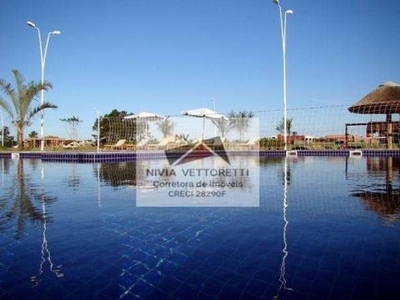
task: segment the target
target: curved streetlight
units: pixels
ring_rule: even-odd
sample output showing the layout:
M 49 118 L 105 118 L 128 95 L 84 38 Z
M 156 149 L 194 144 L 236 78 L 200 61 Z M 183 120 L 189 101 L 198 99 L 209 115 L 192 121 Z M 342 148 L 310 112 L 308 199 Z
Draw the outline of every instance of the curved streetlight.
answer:
M 286 152 L 287 148 L 287 121 L 286 88 L 286 23 L 287 15 L 289 14 L 293 14 L 293 10 L 289 9 L 285 11 L 284 16 L 282 16 L 282 9 L 279 0 L 273 0 L 273 4 L 274 3 L 278 6 L 279 10 L 280 18 L 281 36 L 282 42 L 283 64 L 283 102 L 284 118 L 283 122 L 284 122 L 284 149 Z
M 32 22 L 31 21 L 27 21 L 27 25 L 37 30 L 38 34 L 40 52 L 41 68 L 41 82 L 43 85 L 44 81 L 44 74 L 47 51 L 51 35 L 57 35 L 61 34 L 61 32 L 57 30 L 52 31 L 48 33 L 46 42 L 45 47 L 43 52 L 42 42 L 40 29 Z M 41 151 L 45 150 L 44 149 L 44 112 L 45 111 L 41 110 Z M 41 102 L 40 100 L 41 107 L 44 103 L 44 91 L 42 88 L 41 93 Z

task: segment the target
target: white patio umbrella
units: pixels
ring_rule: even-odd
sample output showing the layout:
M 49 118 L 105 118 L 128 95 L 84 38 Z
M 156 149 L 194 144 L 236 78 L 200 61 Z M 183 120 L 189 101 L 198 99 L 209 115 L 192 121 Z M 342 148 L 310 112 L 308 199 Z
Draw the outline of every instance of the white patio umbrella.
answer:
M 201 118 L 203 118 L 202 138 L 203 141 L 205 121 L 206 118 L 211 119 L 223 119 L 228 120 L 228 118 L 223 115 L 212 110 L 208 108 L 198 108 L 200 109 L 195 109 L 183 111 L 180 113 L 183 115 Z
M 146 112 L 141 112 L 138 114 L 130 115 L 123 118 L 126 119 L 134 119 L 137 121 L 147 122 L 150 121 L 159 121 L 164 119 L 165 117 L 154 113 Z
M 155 113 L 147 112 L 140 112 L 140 113 L 124 117 L 124 120 L 134 120 L 138 123 L 142 123 L 153 122 L 164 120 L 166 118 L 163 116 Z M 148 135 L 147 126 L 146 127 L 146 135 Z

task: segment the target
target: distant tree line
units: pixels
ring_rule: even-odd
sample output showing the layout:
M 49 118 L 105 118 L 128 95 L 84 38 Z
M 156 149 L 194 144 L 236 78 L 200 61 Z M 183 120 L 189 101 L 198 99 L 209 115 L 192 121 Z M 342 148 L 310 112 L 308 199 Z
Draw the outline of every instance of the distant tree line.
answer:
M 16 143 L 21 150 L 24 146 L 24 132 L 25 128 L 31 125 L 33 119 L 46 109 L 56 109 L 57 106 L 49 102 L 40 103 L 37 98 L 42 91 L 52 89 L 52 85 L 49 81 L 39 82 L 32 81 L 26 84 L 22 74 L 17 70 L 12 70 L 15 81 L 15 86 L 0 78 L 0 90 L 4 96 L 0 95 L 0 106 L 10 117 L 12 123 L 15 127 L 17 138 L 14 142 L 14 137 L 10 136 L 10 131 L 8 127 L 0 128 L 0 132 L 4 130 L 4 145 L 8 147 L 12 146 Z M 112 142 L 124 138 L 131 142 L 136 142 L 136 136 L 144 133 L 148 128 L 148 123 L 145 128 L 137 127 L 135 120 L 129 120 L 123 119 L 130 114 L 123 110 L 113 109 L 110 113 L 100 117 L 100 141 L 107 142 Z M 251 120 L 254 116 L 254 113 L 249 111 L 242 111 L 236 112 L 232 111 L 228 114 L 227 119 L 211 119 L 218 129 L 223 138 L 230 130 L 236 130 L 239 134 L 239 140 L 243 139 L 244 134 L 251 124 Z M 170 135 L 174 128 L 174 124 L 168 117 L 157 124 L 159 131 L 165 136 Z M 74 116 L 72 118 L 60 119 L 72 128 L 72 134 L 76 139 L 78 124 L 83 121 L 78 118 Z M 98 119 L 96 119 L 92 127 L 94 132 L 93 137 L 97 140 L 98 124 Z M 288 135 L 291 133 L 293 118 L 287 120 L 286 126 Z M 276 130 L 282 134 L 284 130 L 284 122 L 283 120 L 277 125 Z M 38 136 L 37 131 L 32 131 L 28 136 L 34 138 Z
M 10 131 L 8 127 L 6 126 L 5 126 L 1 129 L 0 130 L 0 139 L 3 135 L 3 131 L 4 133 L 4 143 L 3 141 L 4 147 L 11 147 L 15 145 L 14 137 L 10 135 Z M 0 148 L 1 146 L 1 141 L 0 143 Z

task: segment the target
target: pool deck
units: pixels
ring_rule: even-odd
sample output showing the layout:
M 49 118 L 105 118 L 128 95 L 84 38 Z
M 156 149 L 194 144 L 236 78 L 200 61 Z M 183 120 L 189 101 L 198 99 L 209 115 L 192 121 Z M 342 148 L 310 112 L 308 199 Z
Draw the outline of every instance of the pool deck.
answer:
M 63 162 L 93 163 L 106 162 L 134 161 L 137 159 L 156 159 L 165 157 L 163 151 L 126 151 L 89 152 L 66 152 L 46 151 L 40 152 L 36 151 L 6 152 L 0 152 L 0 158 L 25 159 L 40 159 L 44 161 Z M 238 156 L 250 156 L 271 157 L 282 157 L 327 156 L 354 157 L 359 157 L 363 156 L 368 157 L 400 157 L 400 150 L 398 149 L 388 150 L 390 149 L 374 150 L 365 149 L 367 150 L 293 150 L 289 151 L 281 150 L 265 150 L 231 151 L 227 151 L 227 155 Z M 183 153 L 177 152 L 176 155 L 180 157 Z

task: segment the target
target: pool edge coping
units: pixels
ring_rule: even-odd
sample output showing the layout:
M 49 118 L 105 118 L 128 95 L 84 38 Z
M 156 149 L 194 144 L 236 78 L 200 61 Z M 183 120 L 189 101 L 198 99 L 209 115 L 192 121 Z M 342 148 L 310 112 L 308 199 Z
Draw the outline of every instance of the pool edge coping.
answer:
M 102 152 L 51 152 L 15 151 L 11 152 L 0 152 L 0 158 L 23 159 L 40 159 L 44 161 L 67 162 L 85 162 L 89 163 L 106 162 L 135 161 L 138 157 L 152 159 L 160 158 L 164 157 L 163 151 L 124 151 Z M 332 150 L 327 149 L 325 150 L 291 150 L 287 151 L 283 150 L 266 150 L 228 151 L 229 155 L 242 156 L 257 155 L 260 157 L 294 157 L 317 156 L 329 156 L 352 157 L 360 157 L 364 156 L 368 157 L 385 156 L 400 156 L 400 149 L 358 150 Z

